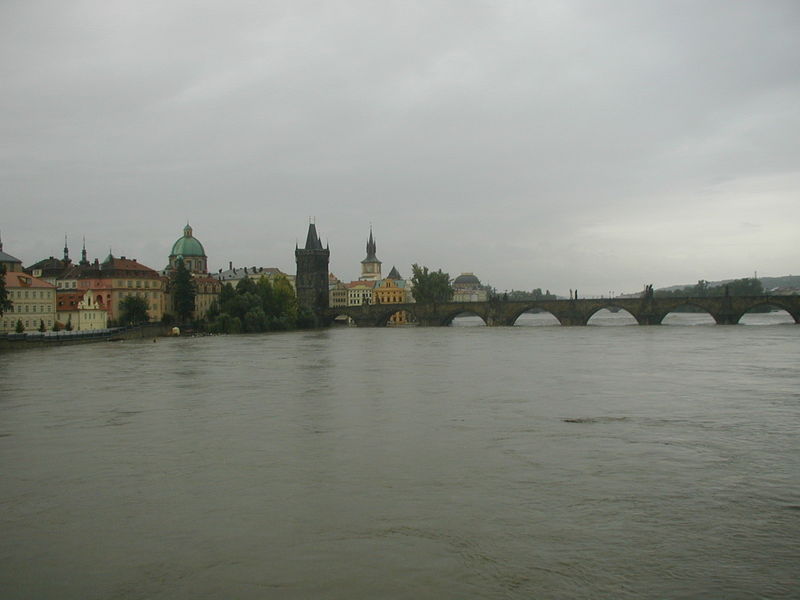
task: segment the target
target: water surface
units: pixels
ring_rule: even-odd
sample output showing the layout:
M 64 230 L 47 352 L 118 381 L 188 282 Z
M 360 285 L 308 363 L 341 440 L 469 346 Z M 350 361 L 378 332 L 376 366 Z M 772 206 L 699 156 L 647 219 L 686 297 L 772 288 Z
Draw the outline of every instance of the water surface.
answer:
M 93 344 L 1 354 L 5 376 L 0 384 L 0 584 L 3 599 L 428 598 L 797 598 L 797 567 L 800 554 L 800 328 L 767 313 L 757 324 L 736 326 L 586 327 L 475 327 L 376 329 L 344 328 L 313 332 Z

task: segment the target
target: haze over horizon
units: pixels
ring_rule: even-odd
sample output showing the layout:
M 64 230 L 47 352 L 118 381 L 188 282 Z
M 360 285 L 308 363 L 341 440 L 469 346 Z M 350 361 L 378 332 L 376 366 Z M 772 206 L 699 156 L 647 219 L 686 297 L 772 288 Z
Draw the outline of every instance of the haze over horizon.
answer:
M 294 244 L 304 242 L 310 215 L 331 251 L 330 271 L 344 280 L 357 279 L 371 223 L 385 274 L 394 265 L 408 278 L 412 262 L 457 275 L 467 270 L 500 290 L 541 288 L 564 295 L 576 286 L 585 295 L 723 279 L 796 274 L 800 202 L 800 4 L 793 1 L 635 2 L 348 2 L 329 5 L 310 2 L 42 2 L 10 0 L 0 4 L 0 181 L 3 187 L 0 232 L 5 250 L 28 264 L 61 253 L 66 232 L 74 260 L 85 236 L 90 257 L 104 258 L 109 249 L 160 270 L 187 220 L 204 246 L 213 271 L 228 265 L 273 266 L 294 274 Z

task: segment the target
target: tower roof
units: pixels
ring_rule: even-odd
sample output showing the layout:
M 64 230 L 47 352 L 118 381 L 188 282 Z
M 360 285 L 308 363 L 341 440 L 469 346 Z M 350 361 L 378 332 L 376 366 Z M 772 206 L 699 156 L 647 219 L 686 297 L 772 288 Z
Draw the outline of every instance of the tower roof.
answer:
M 364 263 L 382 263 L 376 256 L 376 244 L 374 240 L 373 235 L 372 229 L 370 226 L 370 232 L 368 240 L 366 245 L 366 249 L 367 255 L 365 259 L 360 262 Z
M 187 223 L 184 229 L 184 235 L 173 244 L 171 255 L 174 256 L 182 255 L 184 257 L 206 257 L 204 249 L 202 245 L 193 235 L 191 226 Z
M 397 280 L 401 280 L 402 278 L 399 272 L 395 266 L 393 266 L 388 276 L 387 275 L 387 279 Z
M 322 250 L 323 248 L 314 223 L 310 223 L 309 226 L 305 247 L 306 250 Z

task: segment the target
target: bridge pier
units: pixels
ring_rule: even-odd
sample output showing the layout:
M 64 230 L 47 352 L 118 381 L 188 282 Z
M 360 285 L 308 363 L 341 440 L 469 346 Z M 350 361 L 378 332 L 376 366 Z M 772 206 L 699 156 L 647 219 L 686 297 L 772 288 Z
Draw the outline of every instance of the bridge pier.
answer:
M 652 313 L 645 313 L 637 316 L 637 323 L 643 326 L 660 325 L 665 315 L 660 315 Z
M 716 314 L 712 314 L 713 319 L 714 318 L 717 325 L 734 325 L 738 324 L 740 316 L 735 314 L 729 313 L 720 313 Z

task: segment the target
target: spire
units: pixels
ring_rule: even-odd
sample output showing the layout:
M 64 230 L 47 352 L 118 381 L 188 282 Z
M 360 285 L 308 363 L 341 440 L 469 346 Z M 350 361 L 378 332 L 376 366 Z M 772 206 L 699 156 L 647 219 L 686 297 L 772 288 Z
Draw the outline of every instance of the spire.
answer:
M 192 237 L 192 229 L 187 219 L 187 223 L 184 229 L 184 237 Z
M 83 265 L 88 265 L 87 253 L 86 249 L 85 240 L 85 235 L 83 238 L 83 243 L 81 255 L 81 259 L 80 264 Z
M 307 237 L 305 248 L 307 250 L 322 250 L 323 248 L 314 223 L 309 223 L 309 227 Z
M 376 244 L 373 237 L 372 226 L 370 226 L 370 232 L 366 247 L 367 256 L 365 260 L 377 260 L 376 253 Z
M 63 258 L 64 262 L 69 262 L 69 256 L 67 238 L 67 234 L 65 234 L 64 251 L 64 253 Z

